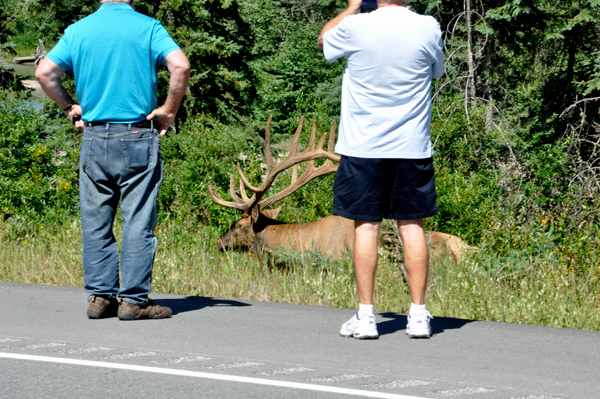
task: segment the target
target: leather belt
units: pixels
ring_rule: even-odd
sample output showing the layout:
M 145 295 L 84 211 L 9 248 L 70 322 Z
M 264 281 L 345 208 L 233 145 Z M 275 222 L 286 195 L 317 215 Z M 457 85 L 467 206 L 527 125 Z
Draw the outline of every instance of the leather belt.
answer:
M 131 124 L 121 124 L 102 122 L 92 122 L 84 121 L 84 127 L 99 127 L 101 126 L 107 128 L 111 126 L 127 126 L 131 128 L 150 129 L 154 129 L 154 121 L 150 120 L 151 121 L 145 120 L 147 121 L 143 121 Z

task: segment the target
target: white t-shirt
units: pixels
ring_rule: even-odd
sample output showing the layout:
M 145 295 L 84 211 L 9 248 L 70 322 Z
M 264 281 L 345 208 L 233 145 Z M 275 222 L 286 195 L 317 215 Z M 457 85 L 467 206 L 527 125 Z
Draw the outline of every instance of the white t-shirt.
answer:
M 399 158 L 420 159 L 432 157 L 433 152 L 430 137 L 431 109 L 431 78 L 440 78 L 443 74 L 444 58 L 440 26 L 433 17 L 419 15 L 405 7 L 385 6 L 370 13 L 347 16 L 339 25 L 325 33 L 323 47 L 325 57 L 330 63 L 342 57 L 346 57 L 346 66 L 343 78 L 340 129 L 335 151 L 343 155 L 366 158 Z

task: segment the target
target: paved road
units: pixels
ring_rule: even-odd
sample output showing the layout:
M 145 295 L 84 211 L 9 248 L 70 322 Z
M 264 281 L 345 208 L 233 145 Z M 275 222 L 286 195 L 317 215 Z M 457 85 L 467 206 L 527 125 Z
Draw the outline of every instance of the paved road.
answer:
M 406 315 L 378 313 L 380 340 L 366 341 L 338 337 L 339 326 L 353 315 L 353 310 L 158 294 L 152 296 L 158 303 L 172 307 L 174 315 L 171 319 L 127 322 L 116 319 L 90 320 L 86 318 L 86 295 L 81 288 L 47 286 L 0 282 L 0 398 L 169 398 L 334 398 L 373 397 L 402 399 L 433 398 L 539 399 L 600 398 L 600 333 L 596 332 L 441 318 L 433 320 L 434 336 L 428 340 L 409 340 L 405 334 Z

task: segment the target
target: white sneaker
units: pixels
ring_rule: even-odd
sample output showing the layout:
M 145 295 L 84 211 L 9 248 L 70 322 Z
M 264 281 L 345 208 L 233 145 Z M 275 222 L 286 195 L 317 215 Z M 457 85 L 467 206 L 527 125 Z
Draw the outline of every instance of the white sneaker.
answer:
M 364 315 L 359 320 L 358 311 L 348 322 L 344 323 L 340 331 L 340 335 L 344 337 L 352 337 L 360 339 L 377 339 L 379 335 L 377 329 L 376 322 L 376 318 L 374 314 L 370 315 Z
M 433 318 L 429 312 L 426 309 L 424 312 L 412 314 L 408 313 L 408 321 L 406 329 L 406 334 L 411 338 L 430 338 L 431 334 L 430 320 Z

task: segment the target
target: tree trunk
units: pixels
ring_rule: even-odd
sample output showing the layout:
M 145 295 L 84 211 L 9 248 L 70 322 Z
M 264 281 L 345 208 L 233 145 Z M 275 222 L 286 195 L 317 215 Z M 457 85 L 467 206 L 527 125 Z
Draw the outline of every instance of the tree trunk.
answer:
M 493 124 L 494 106 L 493 88 L 491 80 L 491 76 L 493 72 L 493 59 L 494 43 L 494 39 L 491 34 L 488 38 L 486 62 L 486 69 L 487 75 L 485 85 L 485 95 L 488 101 L 486 115 L 486 121 L 485 128 L 488 133 L 494 128 Z
M 475 72 L 473 52 L 473 47 L 471 13 L 471 4 L 470 0 L 465 0 L 464 3 L 466 23 L 467 33 L 467 50 L 468 60 L 467 58 L 469 72 L 468 83 L 469 88 L 468 93 L 469 97 L 471 101 L 471 106 L 473 109 L 476 105 L 475 76 Z

